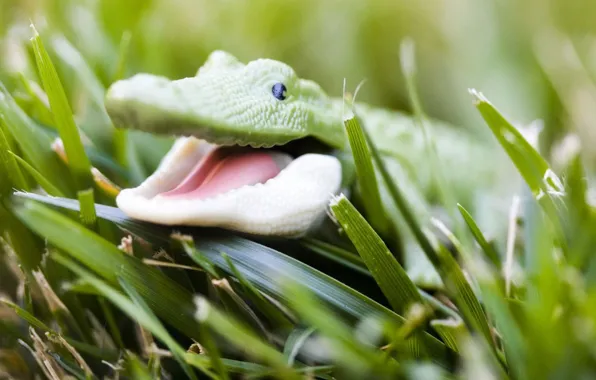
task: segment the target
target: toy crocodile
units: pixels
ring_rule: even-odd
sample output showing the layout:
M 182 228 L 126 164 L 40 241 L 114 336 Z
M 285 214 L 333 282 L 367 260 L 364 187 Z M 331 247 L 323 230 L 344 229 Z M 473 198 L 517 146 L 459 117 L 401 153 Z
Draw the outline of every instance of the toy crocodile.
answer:
M 138 187 L 122 190 L 117 199 L 118 206 L 131 217 L 160 224 L 175 225 L 216 226 L 254 234 L 296 237 L 309 233 L 325 218 L 329 200 L 342 187 L 342 166 L 337 157 L 349 149 L 343 121 L 343 99 L 329 97 L 316 82 L 299 78 L 290 66 L 276 60 L 258 59 L 245 64 L 224 51 L 214 51 L 194 77 L 175 80 L 148 74 L 139 74 L 113 84 L 106 95 L 106 109 L 116 126 L 160 134 L 180 136 L 155 172 Z M 385 154 L 387 166 L 419 215 L 424 217 L 431 211 L 430 205 L 437 198 L 423 132 L 404 114 L 357 103 L 355 109 L 376 146 Z M 472 209 L 480 202 L 487 205 L 485 193 L 498 200 L 501 189 L 510 189 L 511 166 L 501 164 L 507 161 L 496 146 L 443 123 L 433 122 L 432 130 L 441 167 L 452 186 L 457 201 Z M 283 149 L 293 142 L 308 137 L 314 138 L 330 148 L 328 154 L 309 152 L 296 156 Z M 388 214 L 400 225 L 398 212 L 388 207 Z M 495 215 L 479 216 L 490 222 Z

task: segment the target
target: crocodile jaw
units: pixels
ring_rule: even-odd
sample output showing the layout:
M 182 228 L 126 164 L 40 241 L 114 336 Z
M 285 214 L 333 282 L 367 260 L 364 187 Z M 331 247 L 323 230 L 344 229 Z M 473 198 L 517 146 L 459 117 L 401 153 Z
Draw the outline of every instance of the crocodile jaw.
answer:
M 334 156 L 315 154 L 305 154 L 294 159 L 274 177 L 262 183 L 245 185 L 202 199 L 165 196 L 161 195 L 175 188 L 186 178 L 200 160 L 216 147 L 211 144 L 193 137 L 183 137 L 178 139 L 152 175 L 136 188 L 122 190 L 116 200 L 118 206 L 125 214 L 136 219 L 160 224 L 171 225 L 201 226 L 220 227 L 258 235 L 274 235 L 292 237 L 302 236 L 317 226 L 324 217 L 329 200 L 339 189 L 341 181 L 341 165 Z

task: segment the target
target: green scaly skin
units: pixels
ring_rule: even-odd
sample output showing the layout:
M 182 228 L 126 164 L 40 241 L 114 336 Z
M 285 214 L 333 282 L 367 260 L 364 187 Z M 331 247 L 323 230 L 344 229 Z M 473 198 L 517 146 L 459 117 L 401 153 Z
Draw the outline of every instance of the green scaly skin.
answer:
M 343 99 L 329 97 L 316 82 L 299 78 L 291 67 L 279 61 L 260 59 L 244 64 L 228 53 L 215 50 L 194 77 L 171 81 L 162 77 L 146 74 L 139 74 L 111 85 L 106 97 L 106 109 L 116 126 L 169 135 L 191 135 L 219 145 L 248 145 L 254 147 L 271 147 L 309 136 L 314 137 L 339 151 L 348 149 L 343 122 Z M 385 153 L 387 166 L 421 218 L 428 218 L 430 210 L 429 202 L 438 199 L 423 132 L 416 126 L 411 118 L 398 112 L 357 104 L 355 109 L 376 146 Z M 493 194 L 506 194 L 511 184 L 501 180 L 511 175 L 510 168 L 495 162 L 505 162 L 495 146 L 441 123 L 433 122 L 432 130 L 440 163 L 451 185 L 456 200 L 472 210 L 478 201 L 474 195 L 489 190 Z M 414 278 L 425 285 L 437 285 L 438 278 L 429 264 L 416 253 L 411 253 L 406 258 Z M 405 227 L 397 210 L 387 209 L 390 216 L 398 227 Z M 273 95 L 272 88 L 281 83 L 286 87 L 282 99 Z M 388 194 L 383 194 L 389 204 Z M 406 252 L 416 252 L 410 248 Z M 504 224 L 500 221 L 494 225 Z

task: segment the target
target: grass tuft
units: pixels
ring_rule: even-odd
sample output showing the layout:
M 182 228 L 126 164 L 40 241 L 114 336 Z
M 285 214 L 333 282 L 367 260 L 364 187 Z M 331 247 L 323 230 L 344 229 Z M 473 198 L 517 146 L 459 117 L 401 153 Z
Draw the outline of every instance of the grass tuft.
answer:
M 91 169 L 91 165 L 83 146 L 79 132 L 74 120 L 71 109 L 57 73 L 35 27 L 32 25 L 33 32 L 32 43 L 36 61 L 40 76 L 48 98 L 52 112 L 53 120 L 63 142 L 71 171 L 76 183 L 78 190 L 86 190 L 92 187 Z

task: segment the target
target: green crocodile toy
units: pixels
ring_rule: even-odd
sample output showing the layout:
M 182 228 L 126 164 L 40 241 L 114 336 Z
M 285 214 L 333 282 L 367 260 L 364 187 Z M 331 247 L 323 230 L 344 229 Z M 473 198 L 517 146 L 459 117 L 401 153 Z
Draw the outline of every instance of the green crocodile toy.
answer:
M 215 50 L 194 77 L 172 81 L 160 76 L 141 74 L 113 83 L 106 96 L 106 109 L 116 126 L 155 133 L 180 136 L 155 172 L 136 188 L 123 190 L 117 198 L 118 207 L 133 218 L 168 225 L 216 226 L 254 234 L 300 237 L 317 228 L 325 217 L 329 201 L 342 188 L 342 166 L 338 157 L 349 148 L 343 122 L 344 99 L 329 97 L 316 82 L 299 78 L 290 66 L 276 60 L 260 59 L 244 64 L 228 53 Z M 514 171 L 497 146 L 443 123 L 433 122 L 432 131 L 441 168 L 452 186 L 457 201 L 472 210 L 482 209 L 484 214 L 475 213 L 484 229 L 507 224 L 503 210 L 507 210 L 512 189 L 519 190 L 518 184 L 513 185 Z M 437 196 L 423 132 L 404 114 L 357 103 L 354 108 L 376 146 L 385 154 L 386 165 L 408 198 L 419 218 L 427 218 L 432 211 L 431 205 Z M 283 151 L 287 143 L 311 136 L 329 147 L 329 154 L 310 152 L 296 156 Z M 428 276 L 430 265 L 426 263 L 417 269 L 410 268 L 421 282 L 434 282 L 437 276 Z M 399 213 L 388 206 L 387 212 L 397 226 L 403 226 Z M 494 212 L 485 212 L 490 204 Z

